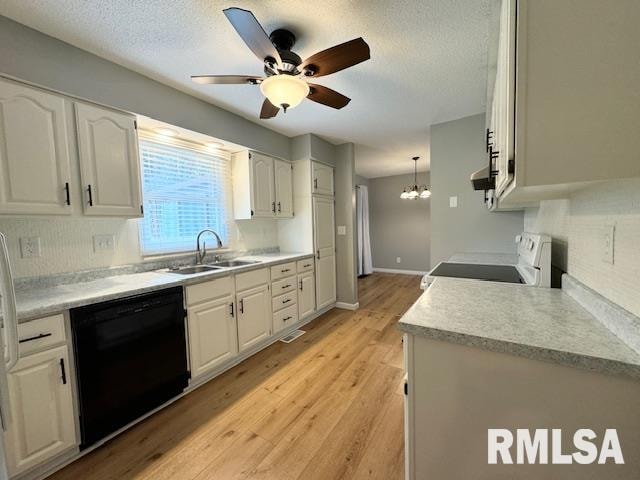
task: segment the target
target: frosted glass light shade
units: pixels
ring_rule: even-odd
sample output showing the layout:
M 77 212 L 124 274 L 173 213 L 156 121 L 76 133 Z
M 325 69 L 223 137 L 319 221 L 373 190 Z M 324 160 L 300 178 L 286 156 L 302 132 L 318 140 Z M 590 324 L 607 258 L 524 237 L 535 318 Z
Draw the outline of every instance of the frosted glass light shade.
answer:
M 409 194 L 406 190 L 402 192 L 400 196 L 401 199 L 407 199 L 409 198 Z
M 260 89 L 264 96 L 268 98 L 271 103 L 275 106 L 284 109 L 293 108 L 299 104 L 310 92 L 309 86 L 304 80 L 290 75 L 282 74 L 268 77 L 260 83 Z
M 408 193 L 408 198 L 411 199 L 417 199 L 419 196 L 418 192 L 416 190 L 412 190 L 412 191 Z
M 421 198 L 425 199 L 430 197 L 431 196 L 431 192 L 426 188 L 420 193 L 420 198 Z

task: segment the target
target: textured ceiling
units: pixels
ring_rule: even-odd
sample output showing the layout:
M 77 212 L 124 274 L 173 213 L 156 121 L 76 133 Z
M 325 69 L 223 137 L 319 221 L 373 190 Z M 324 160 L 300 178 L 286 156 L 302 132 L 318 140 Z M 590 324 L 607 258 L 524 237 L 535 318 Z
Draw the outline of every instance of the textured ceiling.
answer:
M 407 173 L 414 169 L 410 157 L 418 154 L 424 158 L 421 170 L 428 168 L 429 125 L 484 111 L 488 17 L 488 0 L 319 0 L 237 1 L 195 0 L 1 0 L 0 14 L 215 104 L 289 136 L 312 132 L 334 143 L 353 142 L 358 145 L 356 167 L 357 173 L 370 177 Z M 261 65 L 238 36 L 221 12 L 230 5 L 252 10 L 267 32 L 279 27 L 290 28 L 299 37 L 294 49 L 302 58 L 361 35 L 371 47 L 371 60 L 317 81 L 352 98 L 352 102 L 340 112 L 308 101 L 273 120 L 262 121 L 257 118 L 263 97 L 256 86 L 205 86 L 193 84 L 188 77 L 193 74 L 262 74 Z

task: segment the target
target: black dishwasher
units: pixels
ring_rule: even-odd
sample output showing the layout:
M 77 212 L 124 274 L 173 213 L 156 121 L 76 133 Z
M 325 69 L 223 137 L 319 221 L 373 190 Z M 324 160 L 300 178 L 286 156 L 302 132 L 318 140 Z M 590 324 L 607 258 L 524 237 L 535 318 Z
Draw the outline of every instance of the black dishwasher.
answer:
M 187 362 L 183 297 L 182 288 L 178 287 L 78 308 L 71 310 L 71 317 L 80 404 L 81 449 L 89 446 L 181 393 L 187 385 L 189 377 Z

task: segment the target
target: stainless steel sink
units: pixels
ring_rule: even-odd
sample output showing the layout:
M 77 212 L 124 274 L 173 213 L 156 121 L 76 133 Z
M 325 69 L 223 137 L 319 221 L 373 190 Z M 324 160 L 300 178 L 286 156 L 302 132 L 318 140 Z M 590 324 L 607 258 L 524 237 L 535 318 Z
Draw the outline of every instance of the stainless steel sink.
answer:
M 253 261 L 233 260 L 230 260 L 226 261 L 222 261 L 211 264 L 212 266 L 225 268 L 234 267 L 244 266 L 253 264 L 260 263 L 259 261 Z
M 168 270 L 172 273 L 186 275 L 199 273 L 216 270 L 223 268 L 222 266 L 204 265 L 195 265 L 197 266 L 182 267 L 175 269 Z

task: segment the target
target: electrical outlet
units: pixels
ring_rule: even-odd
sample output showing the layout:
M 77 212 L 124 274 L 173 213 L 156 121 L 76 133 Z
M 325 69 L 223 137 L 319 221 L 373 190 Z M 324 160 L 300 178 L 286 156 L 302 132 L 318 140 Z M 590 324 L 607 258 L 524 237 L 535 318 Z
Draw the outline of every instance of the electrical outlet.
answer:
M 346 235 L 346 226 L 337 226 L 337 234 L 340 235 Z
M 615 225 L 605 225 L 603 229 L 602 240 L 602 260 L 607 263 L 614 264 L 614 257 L 615 235 Z
M 449 207 L 452 208 L 457 208 L 458 204 L 458 197 L 456 196 L 450 196 L 449 199 Z
M 401 257 L 396 257 L 396 263 L 399 264 L 400 264 L 402 260 L 401 261 Z
M 94 253 L 103 253 L 114 252 L 115 246 L 115 239 L 114 235 L 106 234 L 101 234 L 99 235 L 94 235 L 93 239 L 94 249 Z
M 23 237 L 19 239 L 20 245 L 21 254 L 22 258 L 33 258 L 41 256 L 40 237 Z

